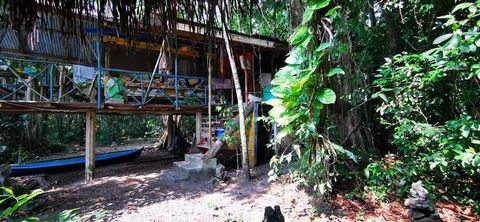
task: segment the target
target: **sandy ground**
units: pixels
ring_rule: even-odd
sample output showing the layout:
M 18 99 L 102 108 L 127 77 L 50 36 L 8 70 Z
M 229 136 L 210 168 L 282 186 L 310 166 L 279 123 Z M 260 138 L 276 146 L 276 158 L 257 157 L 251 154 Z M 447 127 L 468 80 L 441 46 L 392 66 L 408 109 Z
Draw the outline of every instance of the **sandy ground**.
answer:
M 79 171 L 43 176 L 49 184 L 45 189 L 46 193 L 39 197 L 39 206 L 31 212 L 37 215 L 47 215 L 63 210 L 77 208 L 82 221 L 92 221 L 96 218 L 101 218 L 105 221 L 205 221 L 211 222 L 218 221 L 262 221 L 265 206 L 279 205 L 287 221 L 408 221 L 406 214 L 407 210 L 402 206 L 402 200 L 384 204 L 372 204 L 358 199 L 351 200 L 340 194 L 334 194 L 328 202 L 317 200 L 308 195 L 304 191 L 298 190 L 292 184 L 281 182 L 269 183 L 267 173 L 269 169 L 268 165 L 256 167 L 252 173 L 254 177 L 250 183 L 242 184 L 235 181 L 235 172 L 230 172 L 231 180 L 225 183 L 221 182 L 214 183 L 211 178 L 191 180 L 186 182 L 174 183 L 166 179 L 162 172 L 174 162 L 182 159 L 163 152 L 146 150 L 139 159 L 133 162 L 119 164 L 98 168 L 95 181 L 86 185 L 83 181 L 83 172 Z M 469 213 L 468 209 L 460 208 L 455 205 L 441 204 L 436 206 L 445 221 L 480 221 Z

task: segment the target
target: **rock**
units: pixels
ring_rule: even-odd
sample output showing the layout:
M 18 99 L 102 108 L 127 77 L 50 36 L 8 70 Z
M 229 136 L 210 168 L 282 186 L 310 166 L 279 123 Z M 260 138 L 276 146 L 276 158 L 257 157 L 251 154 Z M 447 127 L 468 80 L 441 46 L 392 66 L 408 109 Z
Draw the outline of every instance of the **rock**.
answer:
M 411 197 L 405 200 L 404 205 L 409 208 L 408 211 L 408 215 L 412 221 L 417 222 L 435 222 L 444 221 L 440 217 L 433 205 L 428 196 L 428 192 L 423 186 L 422 182 L 419 181 L 412 184 L 412 188 L 410 190 Z
M 411 188 L 410 191 L 411 195 L 416 198 L 428 199 L 428 191 L 424 188 L 422 182 L 420 181 L 416 181 L 418 182 L 413 183 Z
M 284 222 L 285 220 L 285 219 L 282 213 L 281 212 L 280 207 L 277 205 L 275 205 L 274 208 L 274 210 L 277 216 L 279 222 Z
M 3 186 L 6 179 L 11 173 L 11 169 L 9 164 L 3 164 L 1 165 L 0 166 L 0 185 L 2 185 Z
M 271 206 L 265 207 L 264 216 L 262 222 L 285 222 L 285 219 L 282 213 L 281 212 L 280 207 L 277 205 L 275 205 L 273 209 Z

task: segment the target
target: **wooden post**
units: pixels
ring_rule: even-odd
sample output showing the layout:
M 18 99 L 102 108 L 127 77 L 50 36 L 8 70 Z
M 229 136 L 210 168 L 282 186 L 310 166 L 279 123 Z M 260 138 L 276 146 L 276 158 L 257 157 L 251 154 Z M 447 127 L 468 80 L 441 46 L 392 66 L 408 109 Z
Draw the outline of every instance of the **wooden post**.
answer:
M 173 115 L 168 115 L 167 124 L 167 148 L 170 149 L 172 148 L 174 140 L 175 134 L 174 119 Z
M 195 116 L 196 122 L 195 140 L 195 143 L 197 143 L 201 140 L 202 126 L 202 113 L 200 112 L 196 112 Z M 194 147 L 197 144 L 193 144 Z
M 63 66 L 60 66 L 59 71 L 60 73 L 58 81 L 59 83 L 59 91 L 58 95 L 59 101 L 63 101 L 63 99 L 61 99 L 63 95 L 64 91 L 64 79 L 65 81 L 64 73 L 65 75 L 64 71 Z
M 85 155 L 86 160 L 85 163 L 85 182 L 87 183 L 92 181 L 94 176 L 95 168 L 95 147 L 96 125 L 96 112 L 94 111 L 90 111 L 86 113 L 86 131 L 85 146 L 86 150 Z

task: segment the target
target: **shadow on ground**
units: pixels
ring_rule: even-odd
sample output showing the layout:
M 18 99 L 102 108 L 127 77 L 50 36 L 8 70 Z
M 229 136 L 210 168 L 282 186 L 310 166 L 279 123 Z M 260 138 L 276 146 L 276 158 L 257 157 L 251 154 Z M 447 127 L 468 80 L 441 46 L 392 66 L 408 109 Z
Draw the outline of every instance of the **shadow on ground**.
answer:
M 83 216 L 101 212 L 109 219 L 113 219 L 130 212 L 134 212 L 139 208 L 181 198 L 186 199 L 195 199 L 207 194 L 218 192 L 225 194 L 238 201 L 252 199 L 266 192 L 269 186 L 268 181 L 259 175 L 266 174 L 268 170 L 255 170 L 253 182 L 244 184 L 233 182 L 215 184 L 213 178 L 194 179 L 184 182 L 171 182 L 164 175 L 162 171 L 172 166 L 173 161 L 181 160 L 181 158 L 169 158 L 167 153 L 146 153 L 142 154 L 141 158 L 133 163 L 125 163 L 97 168 L 95 180 L 88 184 L 83 182 L 84 178 L 83 171 L 76 171 L 46 176 L 45 178 L 51 185 L 39 199 L 41 204 L 36 213 L 44 216 L 64 210 L 79 208 L 79 214 Z M 230 172 L 231 176 L 235 176 L 235 172 Z M 166 159 L 161 161 L 155 161 L 155 159 Z

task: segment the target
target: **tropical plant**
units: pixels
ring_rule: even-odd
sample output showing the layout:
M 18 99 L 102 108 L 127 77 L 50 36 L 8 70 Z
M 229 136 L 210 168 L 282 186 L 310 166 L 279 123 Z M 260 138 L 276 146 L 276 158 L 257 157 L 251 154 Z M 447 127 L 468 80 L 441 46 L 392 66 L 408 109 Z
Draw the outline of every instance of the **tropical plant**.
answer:
M 34 198 L 39 195 L 43 193 L 44 192 L 40 190 L 36 190 L 28 194 L 23 194 L 19 196 L 15 195 L 12 189 L 5 187 L 0 187 L 2 191 L 2 194 L 0 194 L 0 205 L 9 201 L 11 201 L 11 204 L 4 209 L 0 214 L 0 218 L 9 218 L 23 206 L 29 202 Z M 30 221 L 34 218 L 29 218 L 26 220 Z
M 380 89 L 372 96 L 383 100 L 377 110 L 381 116 L 381 122 L 393 131 L 392 142 L 398 154 L 397 159 L 389 168 L 385 163 L 371 163 L 365 171 L 367 175 L 369 186 L 378 188 L 379 183 L 372 182 L 376 180 L 385 181 L 383 175 L 388 175 L 394 178 L 393 182 L 382 184 L 381 189 L 396 189 L 419 179 L 425 180 L 433 191 L 440 191 L 439 196 L 452 198 L 462 202 L 477 202 L 480 197 L 474 190 L 478 189 L 478 183 L 480 176 L 480 124 L 478 107 L 480 107 L 478 82 L 480 78 L 480 57 L 476 50 L 480 45 L 480 34 L 478 30 L 480 23 L 477 18 L 479 14 L 480 1 L 461 3 L 454 7 L 451 14 L 439 17 L 448 33 L 440 36 L 432 42 L 436 47 L 423 53 L 406 53 L 395 56 L 380 68 L 375 85 Z
M 336 177 L 335 165 L 338 161 L 337 154 L 343 154 L 355 160 L 353 154 L 330 140 L 325 129 L 326 119 L 325 106 L 334 104 L 337 99 L 335 92 L 328 87 L 328 78 L 346 73 L 339 67 L 332 66 L 330 56 L 339 49 L 335 44 L 334 34 L 331 28 L 331 22 L 339 16 L 338 11 L 340 7 L 332 7 L 329 0 L 321 0 L 317 1 L 309 1 L 304 13 L 302 23 L 288 39 L 292 47 L 285 61 L 287 65 L 279 70 L 272 81 L 273 87 L 271 91 L 276 98 L 266 102 L 273 107 L 269 113 L 274 123 L 278 125 L 281 129 L 276 136 L 276 142 L 280 141 L 288 135 L 293 135 L 292 152 L 286 152 L 280 157 L 275 157 L 270 161 L 273 168 L 270 174 L 272 179 L 276 179 L 278 172 L 278 165 L 285 163 L 291 171 L 291 180 L 307 187 L 313 187 L 314 191 L 322 195 L 326 194 L 332 190 L 332 183 Z

